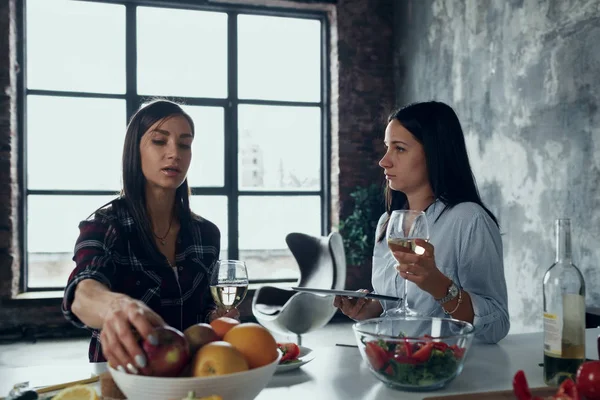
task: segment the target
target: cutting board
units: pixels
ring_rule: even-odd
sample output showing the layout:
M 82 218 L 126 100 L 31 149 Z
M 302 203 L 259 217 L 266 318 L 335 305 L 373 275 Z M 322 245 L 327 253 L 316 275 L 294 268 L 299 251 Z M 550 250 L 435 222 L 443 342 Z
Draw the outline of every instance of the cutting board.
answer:
M 512 390 L 505 390 L 503 391 L 482 392 L 456 395 L 444 395 L 427 397 L 422 400 L 517 400 Z M 546 387 L 538 388 L 531 389 L 531 394 L 535 396 L 546 397 L 555 395 L 558 388 Z

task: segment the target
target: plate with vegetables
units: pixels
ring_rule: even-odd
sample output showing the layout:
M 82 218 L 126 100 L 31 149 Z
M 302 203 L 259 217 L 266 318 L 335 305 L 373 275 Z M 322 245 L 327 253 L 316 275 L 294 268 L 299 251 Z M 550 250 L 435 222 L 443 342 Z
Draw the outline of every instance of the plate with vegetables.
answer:
M 314 353 L 312 349 L 304 346 L 299 346 L 294 343 L 277 343 L 279 349 L 282 355 L 279 365 L 277 366 L 276 373 L 287 372 L 299 368 L 314 359 Z
M 523 370 L 518 370 L 513 379 L 513 392 L 517 400 L 600 400 L 600 361 L 592 361 L 585 362 L 579 367 L 574 378 L 567 378 L 562 381 L 558 389 L 552 389 L 553 393 L 550 397 L 544 394 L 539 395 L 535 392 L 539 389 L 530 389 L 525 374 Z

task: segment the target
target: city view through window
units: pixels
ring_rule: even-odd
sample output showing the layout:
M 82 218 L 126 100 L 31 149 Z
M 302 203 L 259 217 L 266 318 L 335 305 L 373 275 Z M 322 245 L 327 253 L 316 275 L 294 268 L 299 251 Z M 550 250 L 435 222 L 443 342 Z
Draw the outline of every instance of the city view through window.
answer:
M 126 124 L 132 112 L 150 98 L 162 97 L 180 102 L 196 124 L 188 181 L 192 189 L 191 210 L 215 223 L 221 231 L 221 259 L 236 257 L 247 262 L 251 281 L 299 278 L 299 270 L 284 240 L 290 231 L 318 235 L 323 234 L 324 172 L 322 168 L 325 107 L 322 98 L 322 21 L 317 18 L 252 14 L 226 8 L 222 12 L 148 7 L 90 1 L 28 0 L 25 12 L 27 45 L 24 49 L 25 81 L 24 118 L 25 190 L 25 244 L 27 260 L 27 287 L 32 290 L 64 287 L 74 264 L 72 260 L 79 222 L 88 218 L 93 211 L 115 198 L 121 187 L 121 156 Z M 136 39 L 128 42 L 126 14 L 132 6 L 136 14 Z M 232 18 L 237 32 L 236 64 L 229 62 Z M 227 165 L 236 167 L 236 182 L 227 173 Z M 228 137 L 236 140 L 237 152 L 226 145 Z M 236 210 L 236 223 L 231 223 L 231 209 Z M 134 91 L 128 83 L 132 78 L 137 83 Z M 134 64 L 126 52 L 137 54 Z M 231 81 L 230 68 L 237 78 Z

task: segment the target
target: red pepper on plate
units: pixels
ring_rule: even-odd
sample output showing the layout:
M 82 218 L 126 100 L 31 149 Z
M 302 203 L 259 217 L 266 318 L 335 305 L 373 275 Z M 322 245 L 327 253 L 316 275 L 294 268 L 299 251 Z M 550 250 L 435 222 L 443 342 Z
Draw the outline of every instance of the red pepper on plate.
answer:
M 515 375 L 513 379 L 513 391 L 517 399 L 518 400 L 544 400 L 537 396 L 532 396 L 524 372 L 520 369 Z M 582 400 L 578 393 L 575 383 L 570 379 L 566 379 L 561 384 L 556 394 L 551 398 L 554 400 Z
M 513 391 L 517 399 L 518 400 L 532 400 L 532 396 L 525 375 L 524 371 L 520 370 L 513 376 Z
M 557 392 L 553 398 L 555 400 L 580 400 L 580 396 L 579 396 L 577 388 L 574 382 L 569 378 L 563 381 L 560 386 Z

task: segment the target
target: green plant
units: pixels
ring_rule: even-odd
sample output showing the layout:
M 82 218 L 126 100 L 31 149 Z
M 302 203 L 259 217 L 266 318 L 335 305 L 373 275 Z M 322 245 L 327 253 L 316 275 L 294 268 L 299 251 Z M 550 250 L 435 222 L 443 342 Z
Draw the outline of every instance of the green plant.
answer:
M 377 223 L 380 217 L 385 210 L 385 206 L 383 196 L 383 189 L 378 185 L 374 184 L 367 187 L 358 186 L 350 193 L 350 197 L 354 200 L 354 208 L 351 214 L 340 220 L 339 231 L 343 238 L 347 263 L 350 265 L 360 266 L 371 260 L 373 250 Z

